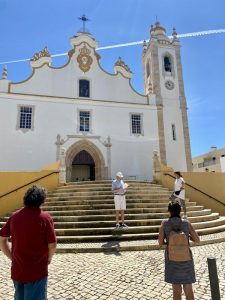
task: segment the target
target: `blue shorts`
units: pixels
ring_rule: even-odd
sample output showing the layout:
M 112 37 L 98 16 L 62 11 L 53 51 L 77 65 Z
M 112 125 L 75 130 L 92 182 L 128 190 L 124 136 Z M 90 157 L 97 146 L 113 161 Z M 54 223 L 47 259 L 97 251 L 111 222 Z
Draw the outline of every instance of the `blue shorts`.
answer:
M 44 277 L 43 279 L 30 283 L 21 283 L 14 280 L 13 281 L 15 289 L 15 293 L 14 300 L 46 300 L 47 298 L 47 278 L 49 277 Z

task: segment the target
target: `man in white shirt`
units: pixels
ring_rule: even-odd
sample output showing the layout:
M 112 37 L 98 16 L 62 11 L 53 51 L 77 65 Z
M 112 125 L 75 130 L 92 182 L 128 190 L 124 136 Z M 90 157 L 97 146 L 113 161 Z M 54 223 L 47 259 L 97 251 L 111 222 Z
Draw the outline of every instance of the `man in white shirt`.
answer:
M 124 222 L 124 212 L 126 209 L 126 204 L 125 193 L 128 186 L 128 185 L 124 183 L 123 179 L 123 175 L 121 172 L 117 172 L 116 176 L 116 180 L 113 180 L 112 187 L 112 191 L 114 194 L 114 199 L 116 214 L 116 226 L 117 228 L 122 227 L 128 227 Z M 121 212 L 121 224 L 120 226 L 119 219 L 119 214 Z

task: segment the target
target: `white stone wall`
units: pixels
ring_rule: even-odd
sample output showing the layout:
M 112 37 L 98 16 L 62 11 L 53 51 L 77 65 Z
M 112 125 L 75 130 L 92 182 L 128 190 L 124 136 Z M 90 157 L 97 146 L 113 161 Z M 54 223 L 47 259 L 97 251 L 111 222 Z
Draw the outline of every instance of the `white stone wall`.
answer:
M 5 129 L 0 131 L 0 137 L 1 141 L 0 148 L 0 171 L 22 171 L 40 170 L 44 165 L 52 163 L 56 160 L 56 145 L 55 145 L 57 133 L 66 141 L 62 146 L 67 149 L 73 144 L 83 138 L 86 138 L 96 145 L 103 155 L 107 166 L 107 148 L 103 145 L 109 135 L 110 136 L 112 145 L 111 150 L 111 164 L 112 178 L 119 169 L 127 176 L 134 176 L 138 179 L 151 179 L 152 169 L 152 153 L 154 149 L 159 151 L 158 138 L 157 118 L 155 106 L 123 103 L 114 103 L 89 100 L 72 100 L 66 99 L 34 96 L 8 95 L 0 95 L 0 126 Z M 17 105 L 31 105 L 35 107 L 34 114 L 34 130 L 25 132 L 16 129 L 17 121 Z M 92 131 L 84 136 L 79 131 L 79 110 L 87 110 L 91 111 L 92 117 Z M 130 113 L 140 113 L 143 117 L 144 135 L 136 136 L 130 134 Z
M 11 83 L 10 92 L 15 93 L 38 95 L 63 97 L 74 98 L 78 98 L 79 94 L 79 90 L 78 85 L 79 79 L 85 79 L 90 80 L 90 86 L 91 90 L 90 97 L 91 99 L 118 102 L 147 104 L 147 97 L 141 95 L 134 91 L 130 85 L 130 80 L 122 76 L 120 73 L 116 74 L 111 74 L 104 71 L 99 64 L 92 48 L 89 48 L 93 62 L 89 71 L 85 73 L 78 67 L 77 56 L 79 54 L 79 50 L 84 45 L 80 45 L 76 50 L 69 63 L 69 64 L 64 67 L 58 68 L 54 68 L 50 67 L 46 64 L 39 68 L 34 69 L 34 73 L 30 78 L 30 79 L 20 83 Z

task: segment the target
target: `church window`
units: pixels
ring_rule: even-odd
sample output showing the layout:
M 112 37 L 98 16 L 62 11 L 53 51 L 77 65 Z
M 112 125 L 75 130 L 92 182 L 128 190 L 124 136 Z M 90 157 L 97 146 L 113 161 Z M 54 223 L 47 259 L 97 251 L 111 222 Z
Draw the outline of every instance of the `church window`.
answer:
M 88 111 L 80 111 L 80 131 L 83 132 L 90 132 L 90 112 Z
M 30 129 L 33 130 L 33 125 L 34 111 L 34 107 L 32 106 L 25 106 L 19 105 L 18 108 L 18 114 L 17 125 L 17 129 L 20 129 L 25 130 L 25 131 Z
M 172 137 L 175 142 L 176 140 L 176 131 L 175 124 L 172 124 Z
M 164 68 L 166 72 L 172 72 L 171 59 L 167 56 L 165 56 L 164 59 Z
M 80 80 L 79 81 L 79 97 L 84 97 L 89 98 L 90 96 L 90 84 L 89 80 L 86 80 L 82 79 Z
M 142 134 L 141 121 L 141 115 L 139 114 L 132 114 L 131 117 L 131 124 L 132 134 Z

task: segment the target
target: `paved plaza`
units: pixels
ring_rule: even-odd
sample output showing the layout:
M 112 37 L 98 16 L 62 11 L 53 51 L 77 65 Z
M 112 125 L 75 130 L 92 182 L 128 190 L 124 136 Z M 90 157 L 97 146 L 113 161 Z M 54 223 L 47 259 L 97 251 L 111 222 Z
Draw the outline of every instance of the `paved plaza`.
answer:
M 169 284 L 164 283 L 164 279 L 163 270 L 164 266 L 163 251 L 144 251 L 115 253 L 61 254 L 57 254 L 54 258 L 49 271 L 49 277 L 48 300 L 54 300 L 58 299 L 69 300 L 107 300 L 120 300 L 139 299 L 143 300 L 156 299 L 172 299 L 171 288 Z M 225 242 L 219 244 L 209 245 L 192 248 L 194 256 L 197 275 L 197 282 L 194 286 L 196 299 L 206 300 L 211 299 L 208 277 L 207 264 L 207 257 L 211 255 L 217 258 L 217 263 L 220 281 L 221 299 L 225 299 Z M 0 253 L 0 300 L 12 300 L 14 291 L 12 283 L 10 279 L 10 261 Z

